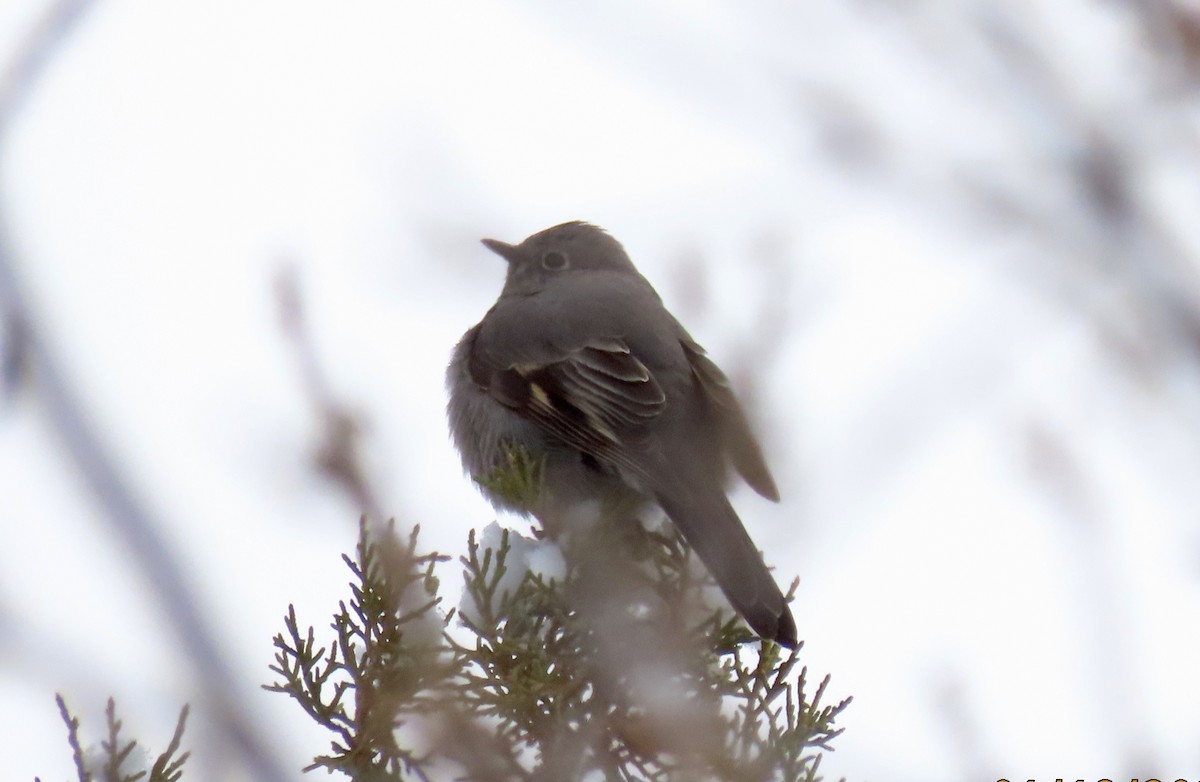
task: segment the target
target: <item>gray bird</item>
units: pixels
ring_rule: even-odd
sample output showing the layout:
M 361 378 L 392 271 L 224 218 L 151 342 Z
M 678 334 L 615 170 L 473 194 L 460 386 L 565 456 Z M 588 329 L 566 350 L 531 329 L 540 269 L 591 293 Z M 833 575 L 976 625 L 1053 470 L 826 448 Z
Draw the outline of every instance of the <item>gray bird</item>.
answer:
M 666 513 L 718 583 L 732 606 L 760 636 L 793 648 L 797 641 L 795 623 L 784 597 L 724 493 L 730 465 L 762 496 L 778 502 L 778 490 L 728 379 L 664 306 L 658 294 L 634 266 L 621 244 L 600 228 L 576 220 L 537 233 L 516 245 L 486 238 L 482 243 L 509 262 L 505 283 L 496 304 L 457 344 L 447 375 L 450 429 L 468 475 L 488 476 L 510 463 L 515 447 L 542 464 L 542 482 L 536 497 L 518 498 L 479 482 L 493 505 L 536 515 L 549 530 L 583 506 L 630 510 L 654 501 Z

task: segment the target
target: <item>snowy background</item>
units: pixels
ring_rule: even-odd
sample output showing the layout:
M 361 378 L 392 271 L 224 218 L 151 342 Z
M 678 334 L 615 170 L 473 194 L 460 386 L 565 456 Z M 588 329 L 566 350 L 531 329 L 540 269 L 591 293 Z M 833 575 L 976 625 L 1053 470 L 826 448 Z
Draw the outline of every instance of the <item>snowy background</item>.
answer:
M 830 697 L 855 696 L 821 772 L 854 780 L 1194 778 L 1200 765 L 1200 229 L 1200 6 L 1188 0 L 1146 2 L 861 0 L 452 3 L 96 0 L 62 39 L 19 105 L 5 105 L 0 150 L 0 224 L 33 327 L 162 536 L 229 662 L 249 712 L 294 777 L 328 741 L 286 698 L 260 691 L 288 602 L 318 626 L 337 607 L 360 508 L 312 467 L 320 430 L 295 346 L 279 323 L 279 276 L 289 269 L 304 303 L 313 351 L 334 393 L 363 422 L 362 447 L 381 510 L 422 528 L 424 545 L 454 554 L 495 515 L 462 475 L 444 428 L 442 372 L 453 343 L 493 302 L 505 270 L 478 238 L 516 240 L 555 223 L 582 217 L 612 231 L 690 330 L 737 381 L 760 428 L 785 501 L 776 507 L 742 489 L 734 503 L 782 579 L 802 578 L 794 609 L 811 672 L 832 674 Z M 9 372 L 0 423 L 0 777 L 17 780 L 74 778 L 53 694 L 60 690 L 96 740 L 110 693 L 135 736 L 161 750 L 181 702 L 198 704 L 185 745 L 197 751 L 189 778 L 236 779 L 245 769 L 205 753 L 204 691 L 150 583 L 67 458 L 37 374 Z M 10 0 L 0 6 L 0 63 L 18 59 L 48 3 Z

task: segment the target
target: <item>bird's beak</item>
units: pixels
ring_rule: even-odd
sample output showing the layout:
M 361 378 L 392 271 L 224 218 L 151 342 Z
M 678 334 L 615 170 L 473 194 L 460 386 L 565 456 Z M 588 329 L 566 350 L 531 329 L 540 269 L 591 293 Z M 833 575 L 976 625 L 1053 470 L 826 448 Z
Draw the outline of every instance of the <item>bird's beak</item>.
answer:
M 500 241 L 486 238 L 481 241 L 486 247 L 499 255 L 507 261 L 511 262 L 516 259 L 518 252 L 517 246 Z

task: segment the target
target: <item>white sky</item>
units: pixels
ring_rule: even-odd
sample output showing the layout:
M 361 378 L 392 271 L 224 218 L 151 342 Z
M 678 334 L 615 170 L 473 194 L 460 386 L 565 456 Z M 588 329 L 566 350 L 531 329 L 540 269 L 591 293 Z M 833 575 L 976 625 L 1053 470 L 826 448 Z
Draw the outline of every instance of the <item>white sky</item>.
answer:
M 273 276 L 286 260 L 297 267 L 321 358 L 340 395 L 366 417 L 369 464 L 388 511 L 423 526 L 425 545 L 454 554 L 495 515 L 462 476 L 444 430 L 442 374 L 451 346 L 493 301 L 504 271 L 477 238 L 516 240 L 562 220 L 584 218 L 609 228 L 719 363 L 758 382 L 755 410 L 785 498 L 778 508 L 740 491 L 734 502 L 782 578 L 803 577 L 795 609 L 811 673 L 832 673 L 831 697 L 855 696 L 821 769 L 829 778 L 923 780 L 1188 776 L 1200 762 L 1200 674 L 1193 660 L 1199 616 L 1197 367 L 1163 350 L 1138 374 L 1113 346 L 1157 342 L 1140 300 L 1095 258 L 1130 268 L 1137 246 L 1109 247 L 1059 170 L 1074 141 L 1070 117 L 1089 116 L 1111 128 L 1132 157 L 1137 197 L 1195 261 L 1195 102 L 1155 103 L 1149 54 L 1124 10 L 1080 2 L 1002 3 L 633 3 L 160 2 L 103 0 L 66 45 L 1 153 L 0 206 L 19 244 L 21 272 L 51 342 L 200 593 L 251 699 L 276 729 L 285 761 L 298 771 L 327 742 L 285 698 L 260 691 L 287 603 L 320 627 L 346 592 L 340 553 L 352 548 L 356 511 L 307 469 L 314 425 L 274 311 Z M 64 464 L 31 393 L 0 409 L 0 725 L 5 779 L 67 779 L 74 773 L 52 694 L 61 690 L 98 738 L 105 696 L 115 695 L 130 729 L 157 750 L 180 704 L 196 695 L 153 600 Z M 1014 24 L 1061 81 L 1053 102 L 1027 86 L 977 33 L 977 19 Z M 992 218 L 969 199 L 965 181 L 998 183 L 1070 239 L 1058 242 Z M 1 51 L 11 53 L 35 6 L 23 1 L 0 10 Z

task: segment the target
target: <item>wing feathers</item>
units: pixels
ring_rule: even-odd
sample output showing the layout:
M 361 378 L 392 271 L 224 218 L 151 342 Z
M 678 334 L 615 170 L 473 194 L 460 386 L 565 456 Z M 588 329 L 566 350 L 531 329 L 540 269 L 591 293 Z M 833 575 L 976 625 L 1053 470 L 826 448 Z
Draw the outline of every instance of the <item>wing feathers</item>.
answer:
M 736 470 L 757 493 L 766 498 L 778 502 L 779 494 L 758 442 L 750 428 L 749 424 L 726 376 L 706 354 L 703 348 L 688 337 L 682 343 L 693 373 L 713 408 L 718 426 L 722 446 Z

